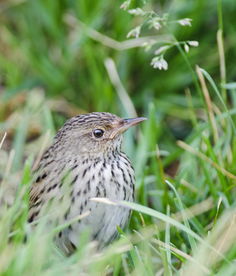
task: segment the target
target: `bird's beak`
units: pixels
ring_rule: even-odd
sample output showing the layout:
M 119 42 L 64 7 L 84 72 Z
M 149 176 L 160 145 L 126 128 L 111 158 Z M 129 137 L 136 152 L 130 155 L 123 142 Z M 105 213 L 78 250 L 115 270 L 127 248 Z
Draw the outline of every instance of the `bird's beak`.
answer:
M 121 134 L 127 130 L 127 129 L 140 123 L 143 121 L 147 120 L 147 118 L 143 117 L 136 117 L 138 118 L 123 119 L 118 123 L 120 124 L 115 126 L 117 127 L 114 127 L 114 132 L 113 130 L 111 137 L 109 138 L 113 139 L 117 134 Z

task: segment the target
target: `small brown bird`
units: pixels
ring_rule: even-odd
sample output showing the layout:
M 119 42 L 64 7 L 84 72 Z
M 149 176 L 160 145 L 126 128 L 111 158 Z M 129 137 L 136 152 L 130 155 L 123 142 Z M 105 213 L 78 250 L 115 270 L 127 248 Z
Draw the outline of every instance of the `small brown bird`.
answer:
M 91 198 L 100 197 L 107 198 L 111 200 L 119 200 L 134 201 L 134 172 L 129 160 L 125 154 L 121 151 L 122 133 L 130 127 L 135 125 L 145 120 L 143 117 L 130 119 L 122 119 L 115 115 L 109 113 L 99 112 L 84 114 L 69 119 L 58 132 L 54 138 L 54 142 L 43 155 L 36 172 L 35 183 L 31 186 L 30 198 L 29 223 L 39 218 L 43 215 L 48 215 L 49 221 L 55 225 L 60 225 L 75 219 L 75 221 L 57 235 L 56 240 L 59 247 L 67 254 L 71 254 L 79 243 L 80 236 L 83 231 L 88 230 L 92 239 L 97 241 L 99 246 L 101 247 L 110 242 L 117 234 L 117 226 L 123 228 L 128 220 L 130 212 L 128 209 L 120 206 L 113 206 L 90 200 Z M 88 215 L 77 221 L 76 217 L 85 213 Z

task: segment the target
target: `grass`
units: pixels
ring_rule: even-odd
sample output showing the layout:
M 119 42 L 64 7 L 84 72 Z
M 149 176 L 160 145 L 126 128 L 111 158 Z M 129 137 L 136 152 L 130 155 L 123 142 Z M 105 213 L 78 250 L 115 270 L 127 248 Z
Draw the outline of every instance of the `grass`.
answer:
M 126 36 L 129 31 L 144 22 L 142 17 L 134 16 L 119 8 L 121 3 L 114 4 L 103 0 L 95 1 L 65 1 L 9 1 L 0 5 L 1 30 L 0 47 L 0 79 L 1 83 L 0 100 L 0 213 L 0 275 L 177 275 L 235 275 L 236 239 L 235 229 L 236 225 L 235 187 L 236 183 L 236 150 L 235 125 L 236 121 L 235 76 L 235 38 L 233 24 L 236 7 L 234 1 L 157 1 L 147 2 L 143 9 L 154 10 L 162 15 L 167 12 L 172 21 L 188 17 L 193 18 L 192 27 L 182 27 L 177 24 L 169 25 L 159 31 L 142 27 L 141 37 L 127 40 Z M 31 167 L 51 140 L 56 131 L 68 117 L 95 110 L 113 112 L 121 116 L 145 116 L 149 119 L 137 129 L 126 133 L 124 147 L 136 170 L 136 203 L 118 202 L 133 210 L 132 218 L 126 230 L 119 229 L 119 238 L 100 252 L 95 252 L 93 243 L 89 243 L 87 232 L 81 239 L 81 244 L 75 254 L 65 258 L 53 243 L 53 234 L 58 231 L 58 227 L 46 230 L 46 218 L 42 219 L 33 231 L 27 223 L 28 205 L 28 192 L 31 182 Z M 157 47 L 174 42 L 182 41 L 167 51 L 164 56 L 169 66 L 167 71 L 158 71 L 149 66 Z M 198 40 L 200 45 L 186 53 L 181 43 L 188 40 Z M 146 51 L 141 46 L 145 40 L 150 45 L 150 38 L 155 40 L 156 44 Z M 132 1 L 131 8 L 142 7 L 143 1 Z

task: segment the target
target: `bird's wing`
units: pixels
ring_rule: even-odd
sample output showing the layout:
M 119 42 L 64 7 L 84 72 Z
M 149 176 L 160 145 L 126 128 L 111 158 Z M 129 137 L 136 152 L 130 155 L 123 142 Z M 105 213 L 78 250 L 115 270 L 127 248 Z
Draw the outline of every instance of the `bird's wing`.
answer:
M 39 199 L 40 195 L 44 192 L 45 186 L 45 178 L 47 177 L 47 173 L 43 172 L 38 176 L 36 180 L 32 185 L 30 190 L 30 194 L 29 203 L 30 209 Z
M 49 176 L 49 169 L 48 165 L 51 160 L 49 160 L 49 151 L 47 150 L 43 155 L 39 163 L 37 168 L 35 169 L 33 173 L 34 173 L 35 180 L 32 184 L 30 189 L 29 198 L 29 216 L 31 212 L 32 214 L 32 210 L 35 206 L 36 207 L 42 203 L 42 199 L 44 192 L 46 188 L 47 179 Z

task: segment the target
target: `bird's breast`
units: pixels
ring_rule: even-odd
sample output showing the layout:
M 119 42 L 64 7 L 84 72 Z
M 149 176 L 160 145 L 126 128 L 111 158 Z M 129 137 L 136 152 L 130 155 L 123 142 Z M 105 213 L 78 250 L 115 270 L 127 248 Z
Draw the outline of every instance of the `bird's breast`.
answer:
M 120 201 L 122 200 L 133 201 L 134 197 L 134 173 L 129 161 L 126 156 L 120 156 L 114 159 L 96 161 L 92 163 L 85 161 L 74 172 L 74 178 L 77 174 L 76 180 L 73 184 L 72 201 L 69 209 L 67 218 L 70 219 L 84 213 L 84 212 L 89 211 L 89 215 L 72 228 L 69 235 L 71 240 L 77 244 L 78 240 L 79 232 L 88 227 L 92 231 L 91 236 L 104 244 L 113 238 L 117 232 L 117 226 L 123 228 L 128 219 L 130 213 L 129 209 L 119 206 L 111 206 L 104 203 L 91 200 L 91 198 L 107 198 L 114 201 Z

